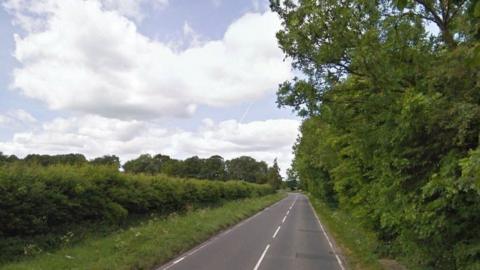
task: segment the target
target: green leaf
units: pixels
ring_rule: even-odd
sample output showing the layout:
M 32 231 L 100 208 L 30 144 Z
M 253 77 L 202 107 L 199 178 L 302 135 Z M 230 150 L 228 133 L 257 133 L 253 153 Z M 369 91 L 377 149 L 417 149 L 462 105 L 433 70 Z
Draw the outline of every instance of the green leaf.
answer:
M 480 1 L 476 3 L 474 10 L 474 16 L 476 17 L 480 17 Z
M 398 9 L 402 10 L 406 7 L 407 3 L 407 0 L 396 0 L 395 3 Z

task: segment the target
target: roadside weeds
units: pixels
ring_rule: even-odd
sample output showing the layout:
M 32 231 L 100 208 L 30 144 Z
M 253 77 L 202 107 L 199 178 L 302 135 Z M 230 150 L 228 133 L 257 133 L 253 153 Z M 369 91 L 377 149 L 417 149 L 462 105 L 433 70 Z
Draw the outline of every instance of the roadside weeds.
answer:
M 88 239 L 77 245 L 54 252 L 40 255 L 31 259 L 0 266 L 1 270 L 40 269 L 50 270 L 61 269 L 151 269 L 164 263 L 185 251 L 206 240 L 217 233 L 253 215 L 259 211 L 285 197 L 284 192 L 261 197 L 238 200 L 226 203 L 219 207 L 200 209 L 180 215 L 172 215 L 163 219 L 151 219 L 140 225 L 97 239 Z

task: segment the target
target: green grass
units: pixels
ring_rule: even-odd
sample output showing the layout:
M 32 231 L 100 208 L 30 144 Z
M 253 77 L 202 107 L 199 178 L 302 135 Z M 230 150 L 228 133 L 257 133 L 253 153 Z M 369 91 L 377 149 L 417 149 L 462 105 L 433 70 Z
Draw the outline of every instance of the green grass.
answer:
M 311 203 L 330 235 L 332 235 L 347 261 L 348 269 L 357 270 L 375 270 L 384 269 L 379 262 L 379 259 L 375 252 L 379 245 L 377 241 L 374 233 L 366 230 L 351 216 L 339 210 L 332 209 L 324 203 L 312 196 L 308 195 Z
M 153 218 L 139 225 L 112 234 L 104 237 L 88 239 L 72 247 L 65 248 L 52 253 L 41 254 L 31 259 L 0 266 L 1 270 L 20 269 L 43 269 L 47 270 L 66 269 L 150 269 L 163 263 L 174 257 L 178 254 L 206 240 L 216 233 L 250 216 L 284 197 L 285 193 L 280 193 L 262 197 L 245 199 L 228 202 L 219 207 L 201 209 L 189 212 L 182 215 L 172 215 L 163 219 Z

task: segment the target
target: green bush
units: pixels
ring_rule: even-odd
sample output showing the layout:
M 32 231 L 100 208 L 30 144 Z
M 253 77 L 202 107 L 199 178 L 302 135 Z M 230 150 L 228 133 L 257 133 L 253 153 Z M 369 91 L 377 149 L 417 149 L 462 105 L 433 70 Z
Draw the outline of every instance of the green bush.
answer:
M 410 269 L 435 270 L 480 269 L 480 44 L 480 1 L 449 1 L 443 6 L 444 1 L 307 1 L 271 0 L 271 7 L 281 18 L 282 28 L 276 35 L 286 58 L 291 58 L 295 70 L 306 76 L 299 76 L 280 84 L 277 94 L 278 105 L 291 108 L 304 118 L 294 152 L 293 169 L 300 180 L 302 189 L 321 199 L 336 211 L 349 213 L 367 229 L 375 232 L 380 244 L 377 255 L 401 260 Z M 430 30 L 429 23 L 440 25 L 436 34 Z M 436 14 L 449 14 L 443 20 Z
M 14 164 L 0 167 L 0 225 L 0 237 L 4 238 L 22 236 L 30 236 L 48 233 L 59 227 L 89 221 L 103 221 L 115 223 L 123 222 L 131 214 L 167 214 L 186 209 L 192 205 L 202 205 L 218 203 L 225 200 L 230 200 L 269 194 L 273 192 L 270 186 L 247 183 L 239 181 L 215 182 L 204 180 L 178 179 L 161 175 L 156 176 L 134 175 L 124 174 L 112 167 L 104 166 L 74 166 L 62 165 L 47 167 Z

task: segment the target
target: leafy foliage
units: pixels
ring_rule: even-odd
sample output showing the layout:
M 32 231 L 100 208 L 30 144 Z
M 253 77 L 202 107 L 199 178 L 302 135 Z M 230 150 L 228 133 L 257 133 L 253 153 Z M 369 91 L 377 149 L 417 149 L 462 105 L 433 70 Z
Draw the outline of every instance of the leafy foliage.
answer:
M 80 154 L 53 155 L 45 155 L 33 154 L 29 154 L 22 160 L 25 162 L 31 164 L 35 164 L 43 166 L 47 166 L 60 164 L 73 165 L 82 165 L 87 163 L 87 160 L 84 155 Z
M 205 208 L 187 212 L 181 215 L 173 214 L 164 218 L 154 216 L 140 222 L 135 223 L 123 230 L 108 231 L 107 234 L 98 234 L 99 230 L 111 227 L 109 226 L 97 226 L 91 229 L 95 233 L 86 235 L 72 245 L 66 245 L 59 249 L 49 249 L 41 251 L 35 244 L 28 244 L 26 250 L 38 253 L 34 258 L 25 258 L 28 254 L 21 254 L 24 260 L 12 261 L 12 257 L 7 258 L 6 264 L 1 265 L 1 258 L 9 254 L 0 253 L 0 269 L 4 270 L 35 269 L 61 270 L 68 269 L 112 269 L 121 270 L 144 269 L 154 269 L 174 258 L 179 254 L 207 240 L 221 230 L 233 225 L 285 197 L 284 193 L 276 193 L 270 195 L 231 201 L 225 203 L 217 207 Z M 70 239 L 72 233 L 68 233 L 61 239 Z
M 225 161 L 222 156 L 216 155 L 203 159 L 195 156 L 182 160 L 173 159 L 168 156 L 159 154 L 154 156 L 147 154 L 143 154 L 137 158 L 126 162 L 123 167 L 126 172 L 133 173 L 143 173 L 155 175 L 161 173 L 172 176 L 225 181 L 226 180 L 241 180 L 253 183 L 263 184 L 268 182 L 276 188 L 278 188 L 281 180 L 278 165 L 275 160 L 273 167 L 269 168 L 268 164 L 262 161 L 258 161 L 251 157 L 247 156 L 243 156 Z
M 114 155 L 106 155 L 102 157 L 98 157 L 90 161 L 91 164 L 95 165 L 99 165 L 112 166 L 118 169 L 120 168 L 120 158 Z
M 185 209 L 192 205 L 201 204 L 211 204 L 223 201 L 256 196 L 272 193 L 273 189 L 267 185 L 260 185 L 237 181 L 219 182 L 184 179 L 173 179 L 164 175 L 151 176 L 141 175 L 128 175 L 120 173 L 116 168 L 109 166 L 87 166 L 75 167 L 63 165 L 44 167 L 20 164 L 0 167 L 0 233 L 0 237 L 9 237 L 31 235 L 46 233 L 57 227 L 80 222 L 100 220 L 116 223 L 121 222 L 129 215 L 136 214 L 167 214 Z
M 304 0 L 297 3 L 290 1 L 271 1 L 271 8 L 281 16 L 283 28 L 277 35 L 281 47 L 287 56 L 292 58 L 294 67 L 305 75 L 283 83 L 278 90 L 278 106 L 290 106 L 305 119 L 301 128 L 301 136 L 294 147 L 295 157 L 293 168 L 301 181 L 300 186 L 334 207 L 339 207 L 362 220 L 365 226 L 375 231 L 383 246 L 380 250 L 381 255 L 403 258 L 410 267 L 424 269 L 478 269 L 480 259 L 480 189 L 477 176 L 480 172 L 478 163 L 480 124 L 480 19 L 476 11 L 480 2 L 476 0 L 456 1 L 413 0 L 395 1 L 322 1 Z M 438 28 L 438 34 L 430 31 L 433 24 Z
M 280 169 L 277 162 L 277 158 L 276 160 L 275 158 L 273 166 L 268 169 L 267 176 L 267 183 L 268 183 L 275 189 L 279 189 L 282 184 L 282 178 L 280 174 Z
M 122 166 L 125 172 L 133 174 L 146 174 L 150 175 L 163 174 L 176 177 L 226 181 L 229 180 L 241 180 L 253 183 L 263 184 L 267 182 L 276 188 L 280 186 L 282 180 L 277 162 L 274 159 L 274 164 L 271 168 L 263 161 L 258 161 L 251 157 L 247 156 L 243 156 L 225 161 L 223 157 L 215 155 L 205 159 L 195 156 L 182 160 L 174 159 L 167 155 L 158 154 L 153 156 L 149 154 L 143 154 L 136 158 L 128 161 Z M 30 154 L 21 159 L 13 155 L 7 156 L 0 152 L 0 165 L 4 164 L 21 163 L 29 165 L 49 166 L 58 165 L 68 165 L 83 166 L 87 164 L 105 166 L 110 166 L 120 170 L 121 165 L 119 157 L 112 155 L 107 155 L 88 160 L 81 154 L 46 155 Z
M 264 162 L 257 162 L 254 158 L 247 156 L 243 156 L 241 157 L 235 158 L 226 162 L 226 171 L 230 179 L 238 179 L 243 180 L 248 182 L 261 183 L 267 183 L 268 165 Z

